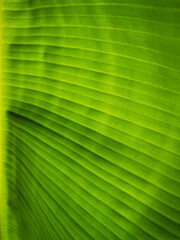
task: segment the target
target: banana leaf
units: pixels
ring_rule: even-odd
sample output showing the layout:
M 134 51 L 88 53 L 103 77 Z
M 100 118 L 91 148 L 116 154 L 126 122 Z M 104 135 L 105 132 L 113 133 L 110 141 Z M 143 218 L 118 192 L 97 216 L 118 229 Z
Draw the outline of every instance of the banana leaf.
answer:
M 1 7 L 1 83 L 2 87 L 1 134 L 2 139 L 1 150 L 1 240 L 173 240 L 180 240 L 180 63 L 180 0 L 32 0 L 2 0 Z

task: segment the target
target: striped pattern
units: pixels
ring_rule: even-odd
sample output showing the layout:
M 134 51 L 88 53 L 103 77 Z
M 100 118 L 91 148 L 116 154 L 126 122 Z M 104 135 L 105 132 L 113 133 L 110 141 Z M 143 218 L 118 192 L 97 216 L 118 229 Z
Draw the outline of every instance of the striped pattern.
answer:
M 2 5 L 2 17 L 3 45 L 2 60 L 4 135 L 3 154 L 3 187 L 2 240 L 119 240 L 180 240 L 180 107 L 180 46 L 180 0 L 108 0 L 31 0 L 3 0 Z

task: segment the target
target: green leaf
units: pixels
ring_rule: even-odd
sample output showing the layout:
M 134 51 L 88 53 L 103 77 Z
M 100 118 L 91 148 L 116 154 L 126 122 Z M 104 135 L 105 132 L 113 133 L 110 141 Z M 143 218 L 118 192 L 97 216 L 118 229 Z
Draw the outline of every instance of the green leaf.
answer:
M 134 240 L 180 240 L 180 103 L 180 0 L 152 0 L 86 0 L 31 0 L 2 0 L 2 97 L 3 107 L 2 112 L 3 132 L 2 157 L 1 240 L 8 240 Z

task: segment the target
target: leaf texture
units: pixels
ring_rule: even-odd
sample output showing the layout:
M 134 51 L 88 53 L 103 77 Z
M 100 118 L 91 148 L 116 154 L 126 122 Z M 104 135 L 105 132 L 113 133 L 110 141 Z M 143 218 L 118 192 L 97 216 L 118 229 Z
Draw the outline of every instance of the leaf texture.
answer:
M 3 187 L 2 196 L 1 232 L 3 240 L 165 240 L 180 240 L 180 107 L 180 0 L 152 0 L 70 0 L 2 0 L 2 60 L 3 110 L 2 183 Z

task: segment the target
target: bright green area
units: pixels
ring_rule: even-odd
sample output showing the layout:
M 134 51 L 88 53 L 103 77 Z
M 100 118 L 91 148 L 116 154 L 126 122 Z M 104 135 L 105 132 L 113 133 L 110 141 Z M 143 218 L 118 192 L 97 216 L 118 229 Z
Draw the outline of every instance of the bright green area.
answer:
M 180 240 L 180 64 L 180 0 L 174 0 L 83 0 L 2 0 L 2 12 L 3 50 L 2 55 L 3 99 L 3 190 L 2 197 L 3 201 L 1 221 L 2 227 L 2 240 L 156 240 Z

